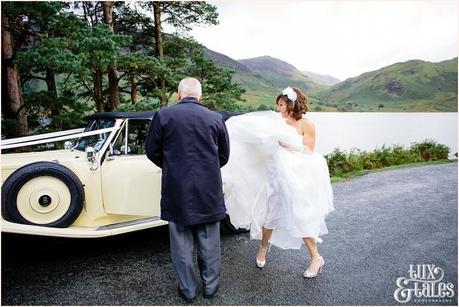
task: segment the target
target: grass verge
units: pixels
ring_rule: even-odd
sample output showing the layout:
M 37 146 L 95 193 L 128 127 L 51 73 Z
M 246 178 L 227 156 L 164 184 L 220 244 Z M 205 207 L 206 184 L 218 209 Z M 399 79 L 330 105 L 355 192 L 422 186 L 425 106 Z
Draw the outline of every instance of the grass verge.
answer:
M 367 170 L 352 171 L 341 174 L 338 176 L 331 176 L 331 183 L 350 181 L 354 178 L 362 176 L 367 174 L 371 172 L 375 172 L 394 169 L 427 165 L 438 164 L 453 163 L 458 162 L 458 160 L 440 159 L 442 160 L 427 161 L 395 165 L 384 167 L 379 169 Z

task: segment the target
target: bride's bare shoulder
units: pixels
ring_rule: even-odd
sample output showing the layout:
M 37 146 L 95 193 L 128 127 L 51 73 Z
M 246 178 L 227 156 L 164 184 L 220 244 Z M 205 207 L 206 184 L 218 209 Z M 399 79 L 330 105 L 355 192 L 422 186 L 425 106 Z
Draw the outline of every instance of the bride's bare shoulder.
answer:
M 309 119 L 306 118 L 302 118 L 300 124 L 302 128 L 304 131 L 311 130 L 315 130 L 315 125 L 313 121 Z

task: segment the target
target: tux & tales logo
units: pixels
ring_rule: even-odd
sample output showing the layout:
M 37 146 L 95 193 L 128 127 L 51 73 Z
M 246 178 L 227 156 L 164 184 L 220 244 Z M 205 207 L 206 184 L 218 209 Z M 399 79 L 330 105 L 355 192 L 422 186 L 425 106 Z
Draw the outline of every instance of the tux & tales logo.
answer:
M 444 303 L 453 302 L 453 298 L 455 294 L 454 287 L 454 283 L 443 281 L 444 276 L 444 272 L 442 268 L 433 264 L 411 264 L 408 271 L 409 277 L 399 277 L 396 281 L 397 288 L 394 293 L 394 299 L 400 303 L 406 303 L 413 300 L 413 303 Z

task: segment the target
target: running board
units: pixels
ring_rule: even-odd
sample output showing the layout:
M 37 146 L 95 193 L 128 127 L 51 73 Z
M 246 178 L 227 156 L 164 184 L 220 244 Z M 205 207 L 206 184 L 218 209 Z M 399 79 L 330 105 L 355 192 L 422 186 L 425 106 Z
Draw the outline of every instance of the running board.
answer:
M 148 217 L 150 218 L 146 218 L 135 220 L 124 222 L 116 223 L 108 225 L 101 226 L 96 229 L 97 231 L 110 230 L 121 228 L 129 226 L 137 225 L 146 223 L 151 222 L 159 221 L 161 219 L 158 217 Z
M 71 226 L 67 228 L 57 228 L 14 223 L 1 219 L 1 230 L 2 232 L 32 235 L 36 235 L 56 237 L 79 238 L 96 238 L 112 236 L 160 226 L 167 225 L 167 221 L 162 220 L 158 217 L 150 217 L 126 222 L 116 223 L 104 226 L 94 227 Z

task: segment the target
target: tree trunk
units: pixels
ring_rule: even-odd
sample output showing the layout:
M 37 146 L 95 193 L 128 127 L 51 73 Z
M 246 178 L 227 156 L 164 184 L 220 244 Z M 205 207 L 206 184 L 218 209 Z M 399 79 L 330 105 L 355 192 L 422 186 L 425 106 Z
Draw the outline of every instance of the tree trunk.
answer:
M 2 111 L 5 118 L 13 119 L 17 121 L 17 126 L 12 133 L 13 137 L 28 135 L 28 127 L 27 116 L 25 111 L 22 97 L 22 93 L 18 71 L 13 59 L 13 44 L 11 32 L 8 29 L 8 20 L 2 13 L 1 41 L 2 49 L 2 66 L 3 70 L 2 83 Z
M 46 78 L 47 88 L 50 93 L 55 97 L 57 97 L 57 89 L 55 77 L 55 72 L 52 70 L 48 68 L 46 70 Z
M 154 12 L 155 31 L 156 49 L 156 56 L 161 62 L 164 56 L 163 51 L 163 44 L 161 34 L 161 12 L 160 7 L 158 2 L 153 2 Z M 165 80 L 161 75 L 159 78 L 160 88 L 162 92 L 160 99 L 161 99 L 161 107 L 167 107 L 168 103 L 168 101 L 166 95 L 165 96 L 166 90 L 166 85 Z
M 99 112 L 103 112 L 105 111 L 103 95 L 102 89 L 103 91 L 103 85 L 102 83 L 103 79 L 103 75 L 101 70 L 97 68 L 95 73 L 94 80 L 94 98 L 96 103 L 97 111 Z
M 137 101 L 137 84 L 135 80 L 134 76 L 132 76 L 130 77 L 131 87 L 130 95 L 131 97 L 131 101 L 132 105 L 135 105 Z
M 116 64 L 114 62 L 108 66 L 109 90 L 109 102 L 111 110 L 116 109 L 119 105 L 120 101 L 119 94 L 118 81 Z M 103 1 L 103 5 L 104 21 L 109 27 L 112 33 L 114 33 L 113 22 L 113 2 L 109 1 Z
M 59 97 L 58 96 L 57 93 L 57 89 L 55 77 L 55 72 L 51 69 L 47 68 L 46 71 L 46 80 L 48 92 L 55 98 Z M 53 105 L 51 109 L 51 114 L 53 118 L 53 121 L 61 121 L 59 117 L 61 113 L 61 106 L 59 105 Z M 59 127 L 58 128 L 62 129 L 62 125 L 60 124 L 55 126 Z M 57 102 L 57 98 L 56 100 L 53 102 Z
M 110 64 L 108 67 L 109 87 L 109 98 L 110 106 L 112 110 L 116 109 L 119 105 L 120 104 L 119 93 L 118 82 L 117 69 L 115 64 Z

